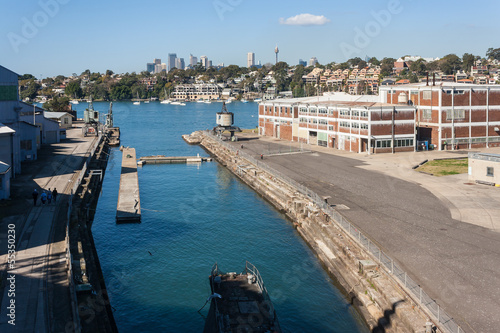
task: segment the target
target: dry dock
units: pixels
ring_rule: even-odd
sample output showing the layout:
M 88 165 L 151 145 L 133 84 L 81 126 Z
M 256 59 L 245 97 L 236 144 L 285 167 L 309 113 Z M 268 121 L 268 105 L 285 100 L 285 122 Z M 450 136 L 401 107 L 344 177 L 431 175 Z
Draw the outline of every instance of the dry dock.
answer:
M 138 178 L 137 171 L 136 153 L 134 148 L 123 148 L 122 166 L 121 173 L 119 195 L 117 207 L 116 218 L 117 223 L 124 222 L 140 222 L 141 218 L 141 213 Z

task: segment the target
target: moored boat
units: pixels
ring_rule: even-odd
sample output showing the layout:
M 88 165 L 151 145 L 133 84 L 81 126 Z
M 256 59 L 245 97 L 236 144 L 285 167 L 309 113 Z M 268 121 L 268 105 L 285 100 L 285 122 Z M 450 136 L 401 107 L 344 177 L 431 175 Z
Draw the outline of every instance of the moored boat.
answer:
M 210 309 L 205 324 L 203 333 L 228 332 L 281 332 L 279 324 L 274 307 L 271 301 L 260 274 L 256 267 L 247 261 L 243 272 L 239 274 L 235 273 L 224 273 L 220 271 L 217 263 L 213 266 L 209 280 L 212 294 L 207 300 L 210 304 Z

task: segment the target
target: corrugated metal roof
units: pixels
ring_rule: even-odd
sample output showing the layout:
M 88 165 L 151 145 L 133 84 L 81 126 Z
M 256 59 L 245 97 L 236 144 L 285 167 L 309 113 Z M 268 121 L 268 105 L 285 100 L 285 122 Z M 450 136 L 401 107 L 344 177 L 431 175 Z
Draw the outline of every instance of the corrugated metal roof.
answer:
M 44 111 L 44 116 L 47 118 L 52 118 L 52 119 L 56 118 L 58 119 L 65 115 L 69 115 L 69 113 L 65 112 L 54 112 Z
M 14 130 L 7 126 L 1 123 L 0 124 L 0 134 L 6 134 L 15 133 L 15 130 Z

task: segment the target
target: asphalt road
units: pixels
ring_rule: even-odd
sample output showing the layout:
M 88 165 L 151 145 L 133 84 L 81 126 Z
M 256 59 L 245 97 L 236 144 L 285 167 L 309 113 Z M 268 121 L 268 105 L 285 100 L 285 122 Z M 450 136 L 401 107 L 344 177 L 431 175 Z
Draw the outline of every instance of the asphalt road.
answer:
M 477 226 L 452 219 L 449 209 L 434 195 L 419 185 L 388 176 L 381 173 L 358 168 L 363 162 L 353 159 L 315 152 L 291 155 L 273 156 L 264 156 L 264 161 L 272 167 L 311 189 L 321 196 L 332 196 L 328 203 L 346 205 L 348 209 L 339 210 L 344 216 L 359 228 L 402 266 L 417 283 L 433 298 L 468 332 L 499 332 L 500 322 L 500 233 Z M 265 150 L 278 148 L 278 144 L 254 140 L 237 142 L 244 145 L 244 151 L 257 157 Z

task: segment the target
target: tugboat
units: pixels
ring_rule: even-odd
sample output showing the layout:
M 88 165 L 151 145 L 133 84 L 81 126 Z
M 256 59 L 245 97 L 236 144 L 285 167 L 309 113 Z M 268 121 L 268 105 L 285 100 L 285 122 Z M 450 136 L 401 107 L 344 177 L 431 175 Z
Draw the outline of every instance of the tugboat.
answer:
M 233 273 L 223 273 L 220 271 L 217 263 L 213 266 L 209 280 L 212 294 L 206 302 L 210 301 L 210 307 L 203 333 L 242 332 L 254 332 L 258 333 L 271 332 L 281 332 L 279 324 L 274 307 L 271 301 L 259 272 L 255 266 L 246 261 L 245 269 L 241 274 Z

